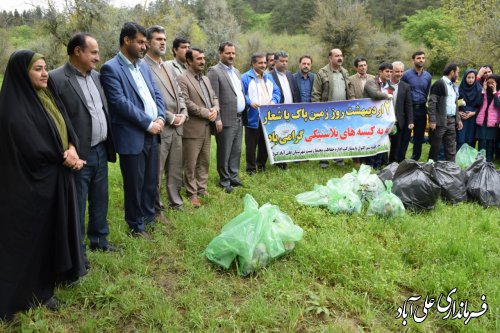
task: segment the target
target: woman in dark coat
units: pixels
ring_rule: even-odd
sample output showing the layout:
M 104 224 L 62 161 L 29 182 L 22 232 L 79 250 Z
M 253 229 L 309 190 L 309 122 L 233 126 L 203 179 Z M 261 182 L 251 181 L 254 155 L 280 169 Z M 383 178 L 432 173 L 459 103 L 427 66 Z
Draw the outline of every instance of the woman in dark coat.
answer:
M 481 84 L 476 79 L 476 71 L 473 69 L 467 69 L 464 74 L 459 87 L 459 99 L 463 99 L 465 105 L 461 105 L 459 108 L 460 115 L 463 126 L 462 130 L 457 131 L 457 151 L 465 143 L 474 148 L 475 146 L 475 131 L 476 123 L 475 125 L 476 114 L 483 101 L 482 88 Z
M 53 296 L 55 283 L 75 281 L 86 272 L 79 242 L 79 227 L 72 169 L 79 170 L 83 165 L 83 161 L 79 160 L 75 147 L 77 140 L 60 100 L 53 92 L 53 86 L 49 80 L 43 56 L 27 50 L 13 52 L 9 60 L 0 95 L 0 319 L 11 319 L 16 312 L 42 303 L 54 309 L 58 303 Z

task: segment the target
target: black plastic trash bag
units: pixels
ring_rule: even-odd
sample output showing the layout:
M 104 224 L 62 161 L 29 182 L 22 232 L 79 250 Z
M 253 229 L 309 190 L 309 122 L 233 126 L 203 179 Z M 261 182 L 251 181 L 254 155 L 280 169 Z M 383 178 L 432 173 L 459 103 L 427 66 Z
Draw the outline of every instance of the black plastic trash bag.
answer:
M 477 201 L 484 207 L 495 206 L 500 207 L 500 172 L 496 170 L 494 164 L 490 162 L 486 162 L 484 158 L 480 158 L 471 165 L 467 171 L 468 177 L 467 187 L 467 192 L 471 200 Z
M 440 187 L 429 175 L 429 171 L 424 168 L 425 164 L 417 162 L 413 160 L 405 160 L 399 164 L 398 168 L 394 176 L 392 192 L 398 196 L 404 204 L 405 208 L 416 212 L 424 210 L 429 210 L 433 209 L 440 195 Z
M 466 177 L 460 166 L 453 162 L 443 161 L 439 161 L 434 163 L 431 173 L 432 178 L 441 186 L 441 198 L 446 201 L 450 202 L 454 204 L 467 200 L 466 181 Z
M 399 165 L 397 162 L 394 162 L 388 165 L 383 169 L 379 172 L 378 172 L 377 176 L 384 182 L 387 180 L 393 181 L 394 175 Z

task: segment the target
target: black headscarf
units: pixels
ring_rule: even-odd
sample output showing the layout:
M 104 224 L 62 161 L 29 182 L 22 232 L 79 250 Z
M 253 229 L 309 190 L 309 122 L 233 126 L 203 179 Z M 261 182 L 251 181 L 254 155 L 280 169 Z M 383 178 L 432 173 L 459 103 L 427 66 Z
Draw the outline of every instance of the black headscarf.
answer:
M 71 170 L 63 166 L 63 147 L 53 118 L 47 113 L 39 99 L 28 75 L 29 65 L 35 53 L 27 50 L 13 52 L 8 62 L 0 95 L 0 296 L 0 317 L 10 317 L 13 312 L 27 308 L 34 297 L 42 297 L 47 294 L 39 290 L 49 290 L 58 281 L 74 280 L 85 273 L 79 237 L 79 224 L 73 176 Z M 66 124 L 70 142 L 76 143 L 76 137 L 64 109 L 49 80 L 48 89 L 52 94 Z
M 466 103 L 464 110 L 471 111 L 476 111 L 477 107 L 482 103 L 482 87 L 480 83 L 475 79 L 472 85 L 468 84 L 466 79 L 468 74 L 473 73 L 477 76 L 477 72 L 474 69 L 470 68 L 465 71 L 459 87 L 459 98 L 463 98 Z

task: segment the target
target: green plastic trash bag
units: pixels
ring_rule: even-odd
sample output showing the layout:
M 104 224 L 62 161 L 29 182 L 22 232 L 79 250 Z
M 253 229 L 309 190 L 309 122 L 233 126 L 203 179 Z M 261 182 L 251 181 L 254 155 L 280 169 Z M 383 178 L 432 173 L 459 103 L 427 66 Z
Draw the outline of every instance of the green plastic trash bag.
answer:
M 301 204 L 313 207 L 324 206 L 328 206 L 328 187 L 321 185 L 315 185 L 313 191 L 304 192 L 299 194 L 295 196 L 296 201 Z
M 386 189 L 384 192 L 380 193 L 370 202 L 370 206 L 368 208 L 367 215 L 375 215 L 392 218 L 393 217 L 397 217 L 405 215 L 405 207 L 401 201 L 396 195 L 392 193 L 392 181 L 386 179 L 385 184 Z
M 392 193 L 392 181 L 388 180 L 385 183 L 386 190 L 378 194 L 370 203 L 367 213 L 367 215 L 375 215 L 383 217 L 390 218 L 397 217 L 405 215 L 405 210 L 404 206 L 402 202 L 396 195 Z
M 339 188 L 351 191 L 355 193 L 357 193 L 359 189 L 359 184 L 357 178 L 357 171 L 353 170 L 353 172 L 345 174 L 342 178 L 333 178 L 331 179 L 327 182 L 326 186 L 331 189 L 337 189 Z
M 459 165 L 461 169 L 466 169 L 471 166 L 474 161 L 475 161 L 478 154 L 478 151 L 467 144 L 466 143 L 461 146 L 456 155 L 455 162 L 455 163 Z
M 330 192 L 328 208 L 330 212 L 335 214 L 340 213 L 345 213 L 349 214 L 360 213 L 362 208 L 362 203 L 360 197 L 355 193 L 348 189 L 339 188 L 330 190 Z
M 275 205 L 265 204 L 258 209 L 258 205 L 251 195 L 247 194 L 244 198 L 244 211 L 223 227 L 221 233 L 211 241 L 204 252 L 208 259 L 227 269 L 236 257 L 238 264 L 239 275 L 247 275 L 265 266 L 272 260 L 292 250 L 296 242 L 302 239 L 303 231 L 299 226 L 295 225 L 289 216 L 285 214 Z
M 372 169 L 369 165 L 362 164 L 359 169 L 357 175 L 357 179 L 359 186 L 358 193 L 362 200 L 369 201 L 385 190 L 384 185 L 380 179 L 376 174 L 371 174 Z

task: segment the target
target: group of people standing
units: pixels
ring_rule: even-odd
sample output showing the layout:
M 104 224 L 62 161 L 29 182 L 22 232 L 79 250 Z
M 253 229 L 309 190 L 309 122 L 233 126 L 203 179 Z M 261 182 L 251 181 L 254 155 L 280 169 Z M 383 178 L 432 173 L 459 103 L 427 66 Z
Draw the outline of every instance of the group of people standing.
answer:
M 183 210 L 182 185 L 191 205 L 198 209 L 207 195 L 211 134 L 216 138 L 219 185 L 228 193 L 243 185 L 239 177 L 243 132 L 245 126 L 246 172 L 250 175 L 265 171 L 268 156 L 259 111 L 260 105 L 286 103 L 337 101 L 365 97 L 393 100 L 398 128 L 391 138 L 389 161 L 403 161 L 413 131 L 413 159 L 419 159 L 428 115 L 432 158 L 444 140 L 446 159 L 453 159 L 456 149 L 454 128 L 460 129 L 457 142 L 474 144 L 476 138 L 487 150 L 487 157 L 491 160 L 500 117 L 498 77 L 492 74 L 491 67 L 482 67 L 480 71 L 467 70 L 458 91 L 453 84 L 460 73 L 455 63 L 446 67 L 442 78 L 431 87 L 431 76 L 423 68 L 425 57 L 423 51 L 413 54 L 414 67 L 404 72 L 404 64 L 400 62 L 380 64 L 377 77 L 367 74 L 367 60 L 358 56 L 353 63 L 357 73 L 351 76 L 343 66 L 342 50 L 331 49 L 328 63 L 315 74 L 311 72 L 312 58 L 304 54 L 299 60 L 299 71 L 294 74 L 288 71 L 288 53 L 254 53 L 250 58 L 251 69 L 242 74 L 234 67 L 236 48 L 231 42 L 222 43 L 218 49 L 219 63 L 205 71 L 205 55 L 202 49 L 191 46 L 187 39 L 177 38 L 173 41 L 173 61 L 163 61 L 167 50 L 165 29 L 160 26 L 145 28 L 134 22 L 127 22 L 122 27 L 119 38 L 120 52 L 102 66 L 99 74 L 95 69 L 100 60 L 98 41 L 88 33 L 76 33 L 67 44 L 68 62 L 48 73 L 43 55 L 27 50 L 16 51 L 11 56 L 5 73 L 0 99 L 0 225 L 3 231 L 0 236 L 0 318 L 9 319 L 17 312 L 40 303 L 54 310 L 58 302 L 53 296 L 55 283 L 70 283 L 83 276 L 90 267 L 86 254 L 85 233 L 91 251 L 117 251 L 117 247 L 108 242 L 108 162 L 115 162 L 118 153 L 123 182 L 125 220 L 133 237 L 150 238 L 147 227 L 155 222 L 169 223 L 163 212 L 165 208 Z M 379 168 L 385 159 L 383 155 L 367 158 L 368 163 Z M 162 203 L 161 188 L 166 190 L 168 202 Z M 287 163 L 278 163 L 277 168 L 286 169 Z M 321 167 L 328 168 L 328 161 L 320 161 Z M 88 206 L 88 225 L 85 229 L 85 221 Z M 456 102 L 464 100 L 458 111 Z

